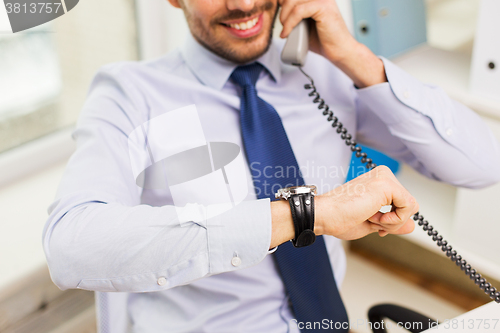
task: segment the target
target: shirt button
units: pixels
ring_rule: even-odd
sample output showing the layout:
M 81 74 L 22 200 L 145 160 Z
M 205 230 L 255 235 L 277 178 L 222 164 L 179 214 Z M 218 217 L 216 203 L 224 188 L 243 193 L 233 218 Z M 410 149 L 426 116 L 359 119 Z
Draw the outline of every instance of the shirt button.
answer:
M 231 260 L 231 264 L 235 267 L 236 267 L 240 266 L 241 262 L 241 259 L 238 257 L 233 257 Z
M 158 277 L 157 284 L 160 286 L 164 286 L 167 282 L 166 278 L 164 277 L 160 277 L 159 279 Z
M 453 129 L 452 128 L 448 128 L 446 131 L 446 133 L 449 137 L 450 136 L 453 134 Z
M 410 97 L 410 92 L 409 91 L 405 91 L 403 92 L 403 96 L 405 99 L 409 99 Z

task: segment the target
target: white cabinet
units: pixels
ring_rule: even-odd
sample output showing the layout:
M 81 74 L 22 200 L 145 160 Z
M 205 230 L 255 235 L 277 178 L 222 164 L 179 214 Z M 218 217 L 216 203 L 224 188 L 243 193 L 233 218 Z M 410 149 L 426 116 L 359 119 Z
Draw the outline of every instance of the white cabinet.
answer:
M 500 184 L 485 189 L 475 190 L 456 188 L 427 179 L 407 167 L 403 167 L 399 177 L 401 181 L 419 201 L 421 207 L 420 211 L 424 216 L 453 246 L 464 258 L 482 273 L 500 279 L 500 214 Z M 481 115 L 500 141 L 500 100 L 486 97 L 470 90 L 471 49 L 472 43 L 465 43 L 457 50 L 453 51 L 440 49 L 426 45 L 392 60 L 406 71 L 423 82 L 439 85 L 447 92 L 449 96 L 463 103 Z M 418 226 L 415 232 L 404 237 L 429 249 L 442 253 L 429 236 Z M 500 164 L 497 171 L 500 172 Z
M 498 15 L 500 12 L 500 1 L 496 0 L 482 0 L 475 42 L 471 67 L 471 91 L 475 94 L 490 99 L 494 99 L 500 103 L 500 38 L 498 34 Z
M 498 278 L 500 278 L 500 184 L 495 185 L 481 190 L 459 189 L 457 190 L 452 234 L 457 243 L 465 250 L 481 258 L 491 274 Z M 485 120 L 493 131 L 500 141 L 500 121 Z M 500 165 L 497 170 L 500 172 Z

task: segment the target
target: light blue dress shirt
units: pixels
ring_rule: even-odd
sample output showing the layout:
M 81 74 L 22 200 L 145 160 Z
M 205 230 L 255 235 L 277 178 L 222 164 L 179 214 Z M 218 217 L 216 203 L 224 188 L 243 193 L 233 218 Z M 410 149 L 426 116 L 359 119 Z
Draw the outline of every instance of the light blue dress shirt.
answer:
M 73 135 L 78 148 L 69 161 L 44 230 L 43 243 L 53 281 L 62 289 L 75 288 L 98 291 L 102 309 L 100 320 L 109 322 L 102 327 L 103 332 L 119 332 L 124 328 L 107 318 L 114 309 L 121 308 L 126 315 L 129 327 L 135 332 L 287 332 L 292 315 L 286 298 L 284 286 L 269 251 L 271 236 L 271 214 L 269 200 L 257 200 L 252 188 L 250 169 L 246 166 L 249 189 L 247 199 L 235 208 L 203 224 L 180 221 L 172 204 L 172 195 L 168 189 L 143 189 L 137 185 L 132 173 L 127 142 L 130 133 L 150 119 L 188 105 L 195 103 L 207 141 L 232 142 L 242 147 L 239 122 L 239 88 L 228 79 L 236 65 L 208 51 L 189 35 L 183 47 L 155 60 L 143 62 L 122 62 L 104 66 L 95 76 Z M 455 185 L 477 188 L 499 181 L 500 152 L 493 135 L 477 115 L 464 106 L 448 98 L 440 88 L 420 83 L 387 60 L 383 58 L 388 82 L 357 90 L 346 75 L 321 56 L 310 53 L 304 69 L 315 81 L 318 91 L 359 143 L 366 144 L 408 164 L 426 176 Z M 329 124 L 302 86 L 308 81 L 295 67 L 282 64 L 279 58 L 282 41 L 274 41 L 269 50 L 258 60 L 268 70 L 262 72 L 256 86 L 259 96 L 275 107 L 281 117 L 306 183 L 317 185 L 320 194 L 343 184 L 352 154 Z M 346 263 L 340 240 L 326 235 L 325 240 L 337 283 L 342 284 Z M 120 295 L 121 303 L 111 306 L 106 296 Z

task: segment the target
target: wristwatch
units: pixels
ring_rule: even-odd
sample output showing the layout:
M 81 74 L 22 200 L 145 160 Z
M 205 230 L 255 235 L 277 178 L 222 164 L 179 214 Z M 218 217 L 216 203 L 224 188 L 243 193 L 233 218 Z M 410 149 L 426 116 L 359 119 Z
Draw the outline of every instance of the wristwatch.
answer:
M 316 236 L 314 233 L 314 197 L 316 194 L 316 186 L 312 185 L 300 186 L 288 187 L 280 189 L 276 192 L 275 197 L 279 199 L 287 200 L 290 204 L 291 212 L 295 229 L 295 238 L 291 240 L 294 247 L 302 247 L 310 245 L 314 243 Z

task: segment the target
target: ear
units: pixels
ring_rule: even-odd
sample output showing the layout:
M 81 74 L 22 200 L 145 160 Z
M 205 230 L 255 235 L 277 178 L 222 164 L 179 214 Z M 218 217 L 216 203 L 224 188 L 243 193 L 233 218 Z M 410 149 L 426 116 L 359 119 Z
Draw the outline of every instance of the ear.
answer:
M 181 8 L 180 4 L 178 0 L 168 0 L 171 5 L 176 8 Z

